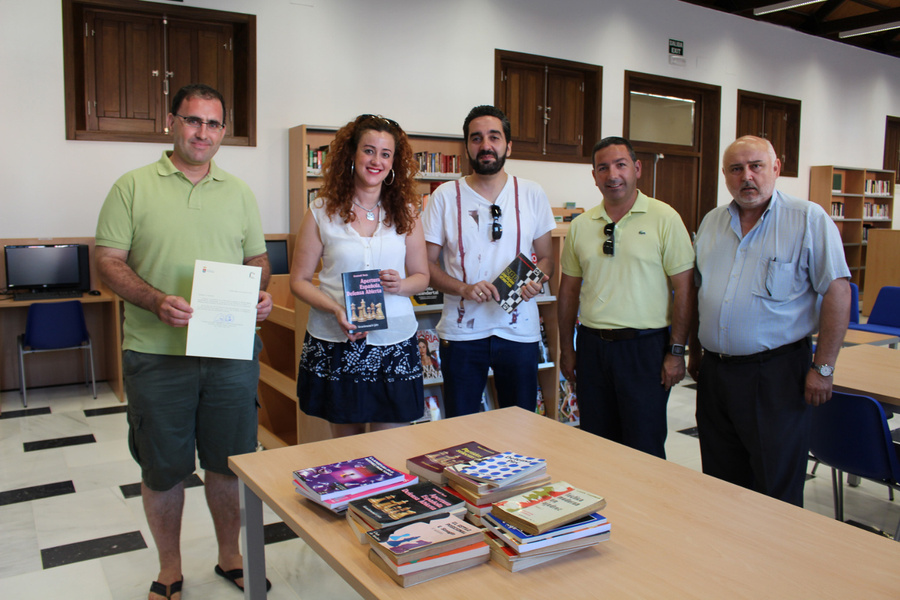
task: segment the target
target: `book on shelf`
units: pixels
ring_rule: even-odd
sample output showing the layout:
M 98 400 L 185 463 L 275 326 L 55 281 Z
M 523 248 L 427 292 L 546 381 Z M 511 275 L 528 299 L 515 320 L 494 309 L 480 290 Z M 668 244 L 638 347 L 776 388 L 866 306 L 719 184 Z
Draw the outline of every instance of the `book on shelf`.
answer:
M 546 408 L 543 396 L 542 389 L 540 385 L 538 385 L 537 390 L 537 395 L 536 402 L 535 413 L 541 416 L 546 416 Z
M 534 535 L 563 525 L 589 514 L 603 509 L 606 505 L 606 500 L 602 497 L 575 487 L 563 481 L 546 485 L 495 503 L 491 514 L 527 533 Z
M 435 305 L 442 304 L 444 300 L 443 293 L 429 286 L 421 292 L 414 294 L 411 298 L 413 304 L 418 306 Z
M 464 502 L 441 487 L 427 481 L 384 493 L 372 495 L 349 503 L 348 510 L 352 511 L 371 527 L 377 529 L 443 514 L 454 514 L 460 517 L 466 515 Z
M 439 354 L 440 339 L 435 329 L 421 329 L 416 332 L 417 343 L 422 366 L 424 379 L 437 379 L 442 377 Z
M 579 412 L 574 382 L 568 381 L 560 373 L 560 382 L 557 415 L 559 421 L 566 423 L 573 423 L 579 421 Z
M 475 481 L 485 483 L 492 487 L 501 487 L 510 485 L 517 481 L 537 474 L 546 470 L 546 460 L 542 458 L 529 457 L 510 451 L 506 451 L 477 460 L 456 464 L 446 468 L 449 477 L 450 473 L 458 474 Z
M 544 274 L 530 259 L 520 252 L 493 282 L 499 294 L 499 305 L 508 313 L 512 313 L 523 300 L 521 292 L 522 286 L 531 281 L 541 284 Z
M 482 516 L 481 523 L 485 528 L 496 536 L 516 553 L 521 555 L 534 556 L 558 551 L 566 549 L 577 549 L 588 546 L 600 541 L 609 540 L 611 529 L 609 522 L 605 521 L 601 523 L 578 528 L 567 528 L 551 536 L 533 540 L 527 538 L 520 541 L 510 533 L 510 525 L 491 514 Z
M 488 531 L 486 534 L 491 552 L 491 560 L 499 564 L 504 568 L 512 572 L 516 572 L 554 560 L 581 550 L 586 547 L 590 547 L 599 544 L 601 540 L 593 539 L 582 547 L 559 549 L 536 555 L 521 555 L 505 544 L 492 532 Z
M 471 441 L 409 458 L 406 462 L 406 467 L 409 472 L 439 485 L 445 485 L 449 482 L 444 472 L 446 467 L 465 462 L 475 461 L 498 453 L 497 452 L 475 441 Z
M 490 549 L 486 542 L 481 542 L 484 546 L 475 552 L 473 556 L 438 566 L 432 566 L 406 574 L 399 574 L 389 565 L 390 561 L 377 554 L 374 548 L 370 548 L 368 553 L 369 559 L 399 585 L 404 588 L 467 569 L 490 561 Z M 457 556 L 462 553 L 457 552 Z
M 834 172 L 832 176 L 832 192 L 838 194 L 843 192 L 843 173 L 839 172 Z
M 411 474 L 403 474 L 404 478 L 399 481 L 381 486 L 375 487 L 367 487 L 360 491 L 353 490 L 344 495 L 323 500 L 320 499 L 303 488 L 295 478 L 294 482 L 296 491 L 310 500 L 336 513 L 341 513 L 346 510 L 349 502 L 353 500 L 364 498 L 370 495 L 389 491 L 418 483 L 418 477 Z
M 321 171 L 328 153 L 329 147 L 328 145 L 323 145 L 313 149 L 310 145 L 307 145 L 307 168 L 308 172 L 314 172 Z
M 399 482 L 406 478 L 407 474 L 387 466 L 373 456 L 359 458 L 302 469 L 293 472 L 294 482 L 310 496 L 320 500 L 325 500 Z
M 543 316 L 539 316 L 540 331 L 539 352 L 539 363 L 548 363 L 552 361 L 549 344 L 544 323 Z
M 370 530 L 367 534 L 369 543 L 384 556 L 396 564 L 410 563 L 441 554 L 484 541 L 483 530 L 453 515 L 441 515 L 430 519 L 424 519 L 386 528 Z
M 387 329 L 388 325 L 387 317 L 384 310 L 384 293 L 378 269 L 348 272 L 342 274 L 345 310 L 349 322 L 356 327 L 356 331 L 365 331 Z

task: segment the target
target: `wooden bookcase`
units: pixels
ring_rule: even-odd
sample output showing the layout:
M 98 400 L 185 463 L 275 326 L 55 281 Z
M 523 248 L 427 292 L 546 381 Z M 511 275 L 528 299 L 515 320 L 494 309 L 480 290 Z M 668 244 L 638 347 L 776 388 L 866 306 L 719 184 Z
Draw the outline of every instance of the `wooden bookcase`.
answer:
M 811 166 L 810 177 L 810 200 L 819 204 L 831 215 L 840 232 L 847 262 L 851 272 L 851 281 L 858 285 L 861 298 L 864 291 L 868 233 L 873 229 L 891 229 L 894 200 L 894 171 L 828 166 Z

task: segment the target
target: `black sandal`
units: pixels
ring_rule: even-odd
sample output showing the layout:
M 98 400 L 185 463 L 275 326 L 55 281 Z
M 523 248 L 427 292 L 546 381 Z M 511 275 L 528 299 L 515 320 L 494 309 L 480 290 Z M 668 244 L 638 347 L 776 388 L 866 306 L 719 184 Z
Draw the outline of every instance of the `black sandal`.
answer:
M 176 593 L 182 592 L 183 578 L 167 586 L 157 581 L 152 581 L 150 588 L 150 592 L 166 598 L 167 600 L 171 599 L 172 595 Z
M 236 579 L 243 578 L 243 569 L 239 568 L 225 571 L 217 564 L 215 567 L 215 573 L 229 581 L 236 587 L 243 592 L 244 588 L 238 584 L 237 585 Z M 270 581 L 266 578 L 266 591 L 268 592 L 272 586 Z

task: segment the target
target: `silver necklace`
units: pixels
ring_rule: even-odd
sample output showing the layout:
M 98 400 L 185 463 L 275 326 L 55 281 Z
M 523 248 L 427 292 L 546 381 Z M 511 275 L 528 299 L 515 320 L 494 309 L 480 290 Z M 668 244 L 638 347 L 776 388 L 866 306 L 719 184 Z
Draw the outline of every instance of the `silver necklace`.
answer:
M 354 198 L 353 203 L 360 208 L 366 211 L 366 219 L 369 221 L 375 221 L 375 216 L 374 211 L 379 209 L 380 204 L 380 199 L 372 209 L 368 209 L 362 205 L 358 203 Z

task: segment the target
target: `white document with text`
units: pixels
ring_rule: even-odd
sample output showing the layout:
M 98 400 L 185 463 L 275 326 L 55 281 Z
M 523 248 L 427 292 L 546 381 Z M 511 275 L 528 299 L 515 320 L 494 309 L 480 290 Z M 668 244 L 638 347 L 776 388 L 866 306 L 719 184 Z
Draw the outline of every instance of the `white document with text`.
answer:
M 199 260 L 195 261 L 191 299 L 192 315 L 188 323 L 186 355 L 193 356 L 250 360 L 253 356 L 254 341 L 261 272 L 260 267 Z

